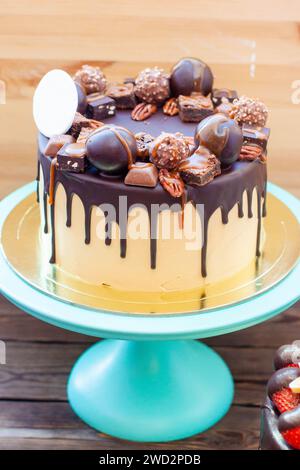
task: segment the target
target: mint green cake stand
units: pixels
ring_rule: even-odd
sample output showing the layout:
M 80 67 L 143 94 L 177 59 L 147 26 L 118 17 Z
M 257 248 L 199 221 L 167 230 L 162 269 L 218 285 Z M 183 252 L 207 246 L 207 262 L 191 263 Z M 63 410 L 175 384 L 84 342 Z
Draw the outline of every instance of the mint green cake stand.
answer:
M 233 379 L 225 362 L 210 348 L 194 339 L 211 337 L 242 329 L 264 321 L 278 314 L 296 302 L 300 296 L 300 263 L 285 278 L 271 289 L 257 296 L 238 304 L 206 312 L 171 316 L 150 316 L 122 314 L 91 309 L 63 302 L 40 291 L 25 282 L 12 270 L 1 252 L 0 259 L 0 291 L 13 303 L 30 314 L 53 325 L 84 334 L 108 339 L 94 344 L 79 358 L 73 368 L 68 383 L 68 397 L 73 410 L 84 421 L 95 429 L 119 438 L 140 441 L 167 441 L 184 438 L 206 430 L 223 417 L 229 409 L 234 393 Z M 11 210 L 34 190 L 36 186 L 32 183 L 19 189 L 0 203 L 0 229 Z M 270 183 L 269 190 L 290 208 L 300 222 L 300 203 L 295 197 Z

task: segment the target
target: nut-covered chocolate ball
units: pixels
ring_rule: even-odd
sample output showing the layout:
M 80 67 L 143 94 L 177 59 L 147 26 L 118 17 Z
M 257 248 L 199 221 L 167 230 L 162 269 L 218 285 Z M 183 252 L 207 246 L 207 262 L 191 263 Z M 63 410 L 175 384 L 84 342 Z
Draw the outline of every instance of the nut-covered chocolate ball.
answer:
M 76 90 L 77 88 L 78 101 L 77 112 L 81 113 L 79 114 L 84 114 L 86 110 L 87 106 L 87 99 L 85 91 L 81 84 L 77 82 L 75 82 Z
M 83 65 L 75 74 L 73 78 L 75 81 L 81 84 L 87 94 L 99 92 L 104 93 L 106 89 L 107 83 L 107 79 L 102 71 L 99 67 L 87 65 Z
M 119 174 L 126 171 L 136 160 L 137 150 L 136 141 L 134 135 L 129 131 L 123 127 L 111 125 L 106 125 L 94 131 L 87 140 L 86 145 L 87 153 L 87 157 L 90 163 L 98 169 L 107 174 Z
M 235 121 L 222 114 L 219 113 L 208 117 L 201 121 L 198 125 L 195 132 L 195 141 L 197 145 L 202 145 L 211 151 L 220 161 L 223 167 L 229 166 L 239 158 L 240 153 L 243 141 L 243 137 L 241 129 Z
M 173 95 L 176 96 L 182 95 L 187 96 L 194 92 L 199 92 L 206 97 L 211 92 L 213 84 L 213 77 L 212 72 L 209 66 L 201 60 L 193 58 L 183 58 L 174 66 L 171 72 L 170 81 L 171 90 Z
M 149 148 L 150 160 L 159 168 L 163 168 L 169 170 L 173 170 L 177 168 L 181 161 L 186 159 L 190 153 L 190 148 L 188 144 L 183 135 L 178 133 L 176 134 L 163 133 L 159 136 L 150 144 Z
M 268 115 L 268 110 L 266 106 L 261 100 L 249 98 L 245 96 L 241 96 L 238 100 L 234 100 L 232 109 L 230 115 L 230 117 L 235 119 L 238 123 L 240 125 L 246 124 L 256 126 L 264 127 L 267 121 Z
M 140 72 L 137 77 L 135 81 L 135 95 L 141 100 L 147 103 L 154 104 L 160 104 L 164 102 L 170 95 L 169 77 L 163 70 L 157 67 L 152 68 L 147 68 Z

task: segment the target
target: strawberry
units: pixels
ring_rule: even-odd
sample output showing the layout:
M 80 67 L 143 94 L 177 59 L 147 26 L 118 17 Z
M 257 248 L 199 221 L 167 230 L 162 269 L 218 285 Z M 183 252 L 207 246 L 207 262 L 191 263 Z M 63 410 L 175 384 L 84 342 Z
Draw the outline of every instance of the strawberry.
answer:
M 286 366 L 284 367 L 295 368 L 299 368 L 300 367 L 299 364 L 298 364 L 293 363 L 289 364 Z
M 296 407 L 300 405 L 300 394 L 296 394 L 292 392 L 290 388 L 286 387 L 285 387 L 280 390 L 276 392 L 272 395 L 272 400 L 275 405 L 280 413 L 284 413 L 284 412 L 292 410 Z
M 295 449 L 300 450 L 300 427 L 295 427 L 283 432 L 282 431 L 282 435 L 288 444 Z

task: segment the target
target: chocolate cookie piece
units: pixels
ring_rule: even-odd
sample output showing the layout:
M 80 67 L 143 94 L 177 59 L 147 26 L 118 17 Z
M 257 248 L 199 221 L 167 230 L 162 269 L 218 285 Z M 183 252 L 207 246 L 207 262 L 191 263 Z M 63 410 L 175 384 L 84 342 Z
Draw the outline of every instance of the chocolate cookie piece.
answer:
M 178 99 L 179 116 L 183 122 L 199 122 L 205 118 L 213 114 L 214 110 L 212 103 L 209 97 L 206 97 L 199 93 L 192 93 L 191 96 L 180 95 Z
M 71 144 L 65 144 L 59 151 L 57 155 L 57 169 L 63 171 L 68 171 L 78 173 L 84 173 L 86 166 L 86 152 L 85 145 L 81 143 L 73 143 Z
M 57 155 L 58 151 L 66 144 L 69 144 L 75 142 L 75 140 L 73 136 L 67 134 L 63 134 L 61 135 L 57 135 L 51 136 L 46 147 L 44 151 L 45 155 L 50 157 L 53 158 Z
M 209 150 L 202 146 L 199 146 L 193 154 L 185 160 L 180 163 L 178 170 L 183 180 L 187 183 L 191 185 L 202 186 L 208 183 L 213 180 L 215 176 L 219 175 L 221 172 L 220 166 L 220 162 Z
M 106 95 L 115 100 L 116 106 L 119 109 L 133 109 L 137 103 L 136 98 L 134 92 L 134 85 L 132 83 L 114 84 L 109 85 Z
M 177 63 L 176 63 L 171 72 L 170 79 L 170 83 L 172 94 L 176 97 L 180 95 L 188 96 L 193 92 L 198 92 L 206 96 L 211 92 L 213 81 L 213 76 L 209 66 L 201 60 L 193 58 L 183 58 Z
M 129 185 L 147 187 L 156 187 L 158 180 L 158 171 L 156 167 L 152 163 L 148 162 L 137 162 L 132 165 L 130 169 L 125 178 L 125 184 Z
M 137 157 L 142 158 L 140 159 L 145 160 L 149 158 L 149 145 L 154 141 L 154 137 L 144 132 L 140 132 L 136 134 L 135 135 L 137 147 Z
M 103 95 L 100 93 L 96 93 L 94 94 L 90 94 L 88 97 L 87 116 L 90 118 L 95 119 L 100 121 L 107 118 L 111 117 L 115 115 L 116 108 L 116 104 L 115 100 L 108 96 Z
M 211 97 L 214 107 L 218 107 L 223 101 L 222 99 L 224 98 L 229 101 L 228 102 L 232 103 L 235 99 L 238 99 L 238 95 L 236 91 L 237 90 L 231 90 L 227 88 L 214 88 L 211 93 Z

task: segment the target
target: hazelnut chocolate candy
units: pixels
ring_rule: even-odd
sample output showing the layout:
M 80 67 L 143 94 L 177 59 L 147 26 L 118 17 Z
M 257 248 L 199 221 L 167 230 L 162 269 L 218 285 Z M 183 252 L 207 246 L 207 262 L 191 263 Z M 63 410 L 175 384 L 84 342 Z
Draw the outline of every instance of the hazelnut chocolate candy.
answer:
M 152 163 L 148 162 L 137 162 L 131 166 L 127 174 L 124 182 L 128 185 L 148 187 L 156 187 L 158 180 L 158 171 L 156 167 Z
M 63 135 L 57 135 L 51 136 L 48 142 L 44 152 L 46 156 L 53 158 L 57 155 L 58 151 L 66 144 L 69 144 L 75 142 L 75 140 L 73 136 L 65 134 L 61 134 Z
M 231 103 L 236 99 L 238 99 L 238 95 L 236 91 L 235 90 L 231 90 L 227 88 L 214 88 L 211 93 L 211 97 L 213 105 L 217 107 L 222 103 L 224 98 L 229 102 Z
M 115 100 L 111 98 L 100 93 L 89 94 L 88 97 L 87 116 L 90 118 L 95 119 L 100 121 L 107 118 L 111 117 L 115 115 L 116 108 L 116 104 Z
M 84 172 L 86 165 L 86 149 L 84 144 L 80 143 L 73 143 L 71 144 L 65 144 L 59 151 L 57 155 L 57 169 L 63 171 L 68 171 L 78 173 Z
M 202 145 L 207 148 L 220 160 L 223 167 L 230 165 L 239 158 L 243 140 L 242 132 L 241 129 L 235 121 L 222 114 L 218 113 L 204 119 L 198 125 L 195 132 L 195 141 L 197 145 Z
M 145 160 L 149 158 L 149 145 L 154 141 L 154 137 L 144 132 L 140 132 L 136 134 L 135 135 L 137 147 L 137 157 L 142 158 L 140 159 Z
M 192 155 L 185 160 L 180 163 L 178 170 L 182 178 L 185 182 L 189 184 L 198 186 L 202 186 L 208 183 L 213 180 L 215 176 L 219 175 L 221 173 L 220 164 L 219 160 L 206 148 L 200 145 Z
M 170 77 L 170 83 L 172 94 L 175 96 L 183 95 L 187 96 L 194 92 L 198 92 L 205 96 L 207 96 L 211 91 L 213 83 L 213 76 L 210 67 L 199 59 L 191 58 L 183 58 L 172 69 Z
M 245 96 L 241 96 L 238 100 L 234 100 L 233 107 L 230 117 L 236 120 L 239 125 L 247 124 L 257 126 L 264 127 L 267 121 L 268 115 L 268 110 L 265 104 L 261 101 L 257 99 L 253 99 Z
M 179 115 L 183 122 L 200 122 L 201 120 L 214 113 L 214 109 L 211 101 L 209 97 L 206 97 L 199 93 L 192 93 L 191 96 L 186 96 L 180 95 L 178 99 Z
M 73 78 L 75 81 L 81 84 L 87 94 L 98 92 L 104 93 L 107 85 L 107 80 L 104 74 L 100 68 L 88 65 L 83 65 L 75 74 Z
M 126 83 L 122 84 L 112 84 L 108 87 L 107 94 L 109 97 L 113 98 L 115 102 L 118 109 L 132 109 L 137 105 L 136 98 L 134 92 L 134 85 L 131 83 Z
M 118 174 L 123 172 L 130 168 L 133 163 L 135 163 L 137 152 L 136 140 L 133 134 L 128 130 L 120 126 L 109 125 L 105 125 L 93 132 L 86 141 L 87 157 L 90 163 L 98 169 L 105 173 L 112 174 Z
M 142 101 L 152 104 L 160 104 L 170 97 L 170 93 L 169 78 L 167 74 L 161 69 L 157 67 L 152 68 L 147 68 L 140 72 L 137 77 L 135 81 L 135 89 L 134 87 L 135 95 Z
M 164 133 L 164 132 L 151 143 L 149 148 L 150 160 L 159 168 L 164 168 L 168 170 L 172 170 L 176 169 L 181 161 L 188 157 L 190 153 L 190 149 L 188 144 L 183 135 L 178 133 L 174 134 Z

